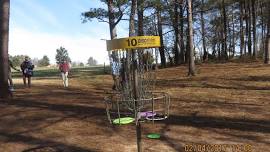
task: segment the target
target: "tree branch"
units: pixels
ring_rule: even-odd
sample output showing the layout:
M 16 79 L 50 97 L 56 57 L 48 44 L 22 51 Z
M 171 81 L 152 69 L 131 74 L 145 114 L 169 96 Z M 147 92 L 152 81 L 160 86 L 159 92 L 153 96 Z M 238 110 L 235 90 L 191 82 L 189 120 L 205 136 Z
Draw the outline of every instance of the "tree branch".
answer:
M 119 5 L 117 6 L 120 13 L 120 15 L 117 20 L 113 25 L 114 28 L 121 20 L 123 16 L 123 12 L 120 7 Z
M 169 31 L 168 31 L 162 34 L 163 35 L 165 35 L 175 30 L 171 30 Z

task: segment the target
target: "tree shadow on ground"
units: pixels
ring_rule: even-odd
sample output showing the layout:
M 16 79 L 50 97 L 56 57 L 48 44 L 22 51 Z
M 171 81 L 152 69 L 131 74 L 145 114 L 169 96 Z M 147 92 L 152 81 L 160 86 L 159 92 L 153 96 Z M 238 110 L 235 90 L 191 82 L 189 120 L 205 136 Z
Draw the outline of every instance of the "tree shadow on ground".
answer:
M 226 78 L 226 80 L 230 80 L 241 81 L 255 81 L 262 82 L 269 81 L 270 83 L 270 76 L 246 76 L 248 77 L 233 78 Z
M 69 114 L 69 116 L 80 117 L 78 118 L 85 117 L 89 117 L 105 115 L 105 108 L 90 107 L 77 105 L 59 104 L 53 104 L 45 102 L 38 102 L 27 100 L 19 100 L 17 99 L 16 101 L 12 101 L 7 104 L 19 107 L 28 108 L 36 108 L 43 109 L 60 112 Z
M 235 130 L 251 132 L 264 133 L 270 133 L 270 121 L 264 120 L 257 120 L 241 119 L 237 118 L 217 117 L 204 116 L 180 115 L 170 115 L 169 119 L 166 120 L 160 123 L 162 123 L 174 125 L 180 125 L 191 126 L 199 128 L 210 128 L 227 129 L 231 129 Z
M 166 142 L 171 147 L 176 151 L 179 152 L 184 152 L 184 147 L 179 143 L 181 142 L 177 142 L 175 139 L 171 139 L 168 135 L 167 137 L 165 134 L 169 128 L 169 125 L 168 124 L 164 124 L 166 125 L 162 128 L 161 133 L 162 137 L 161 135 L 161 140 Z
M 219 89 L 225 89 L 244 90 L 270 90 L 270 86 L 256 86 L 248 85 L 241 83 L 238 82 L 241 81 L 270 81 L 270 76 L 269 78 L 261 77 L 258 77 L 254 78 L 241 78 L 229 79 L 237 82 L 230 82 L 230 83 L 229 87 L 225 82 L 223 84 L 222 81 L 219 83 L 211 82 L 210 78 L 204 78 L 197 80 L 182 79 L 162 80 L 157 80 L 156 85 L 157 87 L 164 88 L 172 87 L 179 88 L 189 88 L 187 87 L 194 88 L 198 88 Z M 248 80 L 248 79 L 252 79 L 253 80 Z
M 183 103 L 190 103 L 199 104 L 201 103 L 209 105 L 209 106 L 214 105 L 224 108 L 225 107 L 230 107 L 228 108 L 237 107 L 246 108 L 250 110 L 252 110 L 257 109 L 254 107 L 262 107 L 266 105 L 257 104 L 253 102 L 246 102 L 242 103 L 238 101 L 231 100 L 226 100 L 210 99 L 202 99 L 198 100 L 192 99 L 186 99 L 182 97 L 183 98 L 175 97 L 171 97 L 171 100 Z
M 23 117 L 24 121 L 28 121 L 32 123 L 30 124 L 36 124 L 32 127 L 28 128 L 30 126 L 28 125 L 27 125 L 23 128 L 27 129 L 16 133 L 28 133 L 41 130 L 49 127 L 59 122 L 62 122 L 68 119 L 74 118 L 79 120 L 83 120 L 87 122 L 93 122 L 97 124 L 98 125 L 103 126 L 107 129 L 103 129 L 105 130 L 108 129 L 109 124 L 107 122 L 106 113 L 105 109 L 96 107 L 93 107 L 81 105 L 74 105 L 64 104 L 43 102 L 38 101 L 24 100 L 19 100 L 17 99 L 16 101 L 12 100 L 7 103 L 0 103 L 0 105 L 9 106 L 14 106 L 18 108 L 22 108 L 31 113 L 32 112 L 39 115 L 31 115 L 31 117 L 24 118 Z M 42 111 L 43 110 L 48 111 L 49 115 L 42 115 L 38 114 L 38 111 Z M 107 133 L 110 134 L 111 130 L 109 129 Z M 4 117 L 9 115 L 3 115 L 3 117 Z M 10 114 L 13 116 L 14 114 L 15 113 Z M 55 113 L 52 112 L 57 112 Z M 49 119 L 54 119 L 52 120 Z
M 8 138 L 8 142 L 20 142 L 35 146 L 35 145 L 39 145 L 39 146 L 22 151 L 25 152 L 34 152 L 46 147 L 48 147 L 46 148 L 52 147 L 49 149 L 54 150 L 57 152 L 95 152 L 95 150 L 89 149 L 87 147 L 87 149 L 68 144 L 50 140 L 44 139 L 28 136 L 17 134 L 12 134 L 4 132 L 0 132 L 0 136 L 2 136 Z
M 243 142 L 243 140 L 259 143 L 270 144 L 266 139 L 262 139 L 260 134 L 270 134 L 270 121 L 264 120 L 260 120 L 240 119 L 236 118 L 218 117 L 203 116 L 185 115 L 170 115 L 170 117 L 163 121 L 158 121 L 155 123 L 162 125 L 161 134 L 162 135 L 160 139 L 161 141 L 166 143 L 172 148 L 176 151 L 183 152 L 184 148 L 182 143 L 187 143 L 187 141 L 181 141 L 177 139 L 173 139 L 165 133 L 168 131 L 172 131 L 168 128 L 171 126 L 175 126 L 175 125 L 188 127 L 186 126 L 194 127 L 200 129 L 210 130 L 212 132 L 227 136 L 226 140 L 233 142 Z M 192 141 L 193 144 L 196 144 L 196 142 Z M 217 138 L 213 137 L 214 139 L 218 140 Z M 224 141 L 224 137 L 223 139 L 218 139 Z M 259 132 L 259 135 L 255 134 Z M 207 143 L 209 141 L 204 141 Z M 202 144 L 201 142 L 197 144 Z
M 244 139 L 247 141 L 255 141 L 257 143 L 261 143 L 268 144 L 269 146 L 270 142 L 266 140 L 268 139 L 266 138 L 261 138 L 259 135 L 246 133 L 247 132 L 237 132 L 239 133 L 224 131 L 225 130 L 213 129 L 210 131 L 217 133 L 217 134 L 226 135 L 227 137 L 229 136 L 230 141 L 237 142 L 243 142 L 243 138 Z M 225 140 L 223 139 L 215 138 L 219 140 Z
M 239 83 L 234 83 L 234 86 L 225 86 L 213 84 L 205 83 L 203 87 L 201 88 L 207 88 L 222 89 L 228 89 L 243 90 L 270 90 L 270 85 L 269 87 L 267 86 L 257 87 L 259 86 L 249 86 Z
M 89 123 L 95 123 L 98 125 L 105 127 L 104 131 L 108 131 L 108 135 L 112 134 L 111 130 L 109 129 L 107 121 L 105 108 L 101 108 L 100 106 L 95 106 L 97 101 L 98 103 L 102 98 L 97 94 L 92 92 L 88 92 L 77 88 L 63 89 L 57 89 L 57 87 L 51 86 L 39 86 L 33 88 L 36 89 L 46 90 L 45 92 L 41 91 L 34 92 L 34 93 L 29 90 L 32 95 L 23 94 L 12 99 L 4 103 L 0 101 L 0 106 L 6 106 L 12 108 L 16 111 L 23 113 L 20 109 L 24 109 L 24 115 L 31 113 L 28 117 L 21 116 L 21 118 L 16 118 L 16 120 L 7 121 L 11 124 L 15 123 L 19 119 L 18 121 L 23 121 L 15 125 L 14 128 L 15 133 L 5 133 L 5 129 L 9 126 L 1 128 L 0 136 L 6 137 L 9 142 L 20 142 L 28 144 L 35 146 L 38 145 L 37 147 L 23 151 L 26 152 L 30 152 L 41 151 L 45 149 L 48 149 L 52 151 L 67 152 L 76 152 L 80 151 L 84 152 L 91 152 L 95 150 L 85 149 L 75 146 L 64 143 L 56 142 L 49 139 L 41 139 L 27 136 L 26 134 L 36 132 L 51 126 L 55 124 L 66 120 L 66 119 L 70 120 L 74 118 L 81 121 L 85 121 Z M 20 126 L 25 123 L 27 123 L 22 131 L 15 131 L 16 126 Z M 1 115 L 3 117 L 14 116 L 14 112 Z M 50 117 L 40 115 L 47 111 Z M 5 119 L 2 119 L 2 122 L 5 122 Z M 66 100 L 69 102 L 62 102 Z M 19 90 L 18 93 L 22 93 Z M 28 125 L 34 125 L 31 127 Z

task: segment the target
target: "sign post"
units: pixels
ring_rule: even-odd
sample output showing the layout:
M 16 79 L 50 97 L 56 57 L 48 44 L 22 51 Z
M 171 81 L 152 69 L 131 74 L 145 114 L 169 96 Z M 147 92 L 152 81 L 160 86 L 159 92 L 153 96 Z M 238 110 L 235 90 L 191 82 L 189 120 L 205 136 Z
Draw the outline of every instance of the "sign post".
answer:
M 123 38 L 110 40 L 105 41 L 107 42 L 107 50 L 109 51 L 121 49 L 130 49 L 147 48 L 151 48 L 160 47 L 160 37 L 158 36 L 136 36 L 134 37 Z
M 137 73 L 143 69 L 137 69 L 142 67 L 137 65 L 142 63 L 136 61 L 140 59 L 136 58 L 138 50 L 135 49 L 152 48 L 160 47 L 160 37 L 158 36 L 136 36 L 132 37 L 124 38 L 109 40 L 107 40 L 107 49 L 108 51 L 112 51 L 112 53 L 120 52 L 122 51 L 131 50 L 132 52 L 131 64 L 132 70 L 128 72 L 128 74 L 132 81 L 131 83 L 132 85 L 131 90 L 125 92 L 129 92 L 128 97 L 132 97 L 131 101 L 134 101 L 134 106 L 135 106 L 133 110 L 135 115 L 136 121 L 136 126 L 137 144 L 137 148 L 138 152 L 142 152 L 141 137 L 141 122 L 138 120 L 140 119 L 139 112 L 140 114 L 139 108 L 140 104 L 139 103 L 141 98 L 141 93 L 140 93 L 143 89 L 142 85 L 138 85 L 139 81 L 139 75 L 143 73 Z M 123 94 L 126 95 L 128 94 Z

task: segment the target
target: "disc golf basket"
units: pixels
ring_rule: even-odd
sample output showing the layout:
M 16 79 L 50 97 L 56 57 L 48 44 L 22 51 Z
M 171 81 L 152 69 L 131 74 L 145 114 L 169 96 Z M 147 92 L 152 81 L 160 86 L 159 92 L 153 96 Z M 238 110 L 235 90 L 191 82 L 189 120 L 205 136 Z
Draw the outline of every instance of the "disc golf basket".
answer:
M 134 121 L 136 122 L 136 124 L 140 121 L 152 121 L 163 120 L 167 118 L 168 118 L 169 114 L 170 98 L 168 94 L 163 92 L 151 92 L 147 93 L 148 97 L 148 98 L 133 99 L 129 99 L 125 98 L 121 92 L 112 91 L 106 98 L 105 96 L 106 110 L 108 119 L 111 124 L 128 124 L 125 122 L 120 122 L 126 120 L 126 118 L 135 118 L 130 123 Z M 119 121 L 114 121 L 117 120 Z
M 155 84 L 156 78 L 155 71 L 157 64 L 157 57 L 156 48 L 160 47 L 160 38 L 157 36 L 139 36 L 133 37 L 119 39 L 107 40 L 107 46 L 114 83 L 112 89 L 105 98 L 106 110 L 108 119 L 111 124 L 118 125 L 132 123 L 136 123 L 137 139 L 138 151 L 141 151 L 141 122 L 164 120 L 164 119 L 168 118 L 169 114 L 170 98 L 168 94 L 164 92 L 159 92 L 155 91 Z M 148 135 L 149 138 L 160 138 L 158 134 Z

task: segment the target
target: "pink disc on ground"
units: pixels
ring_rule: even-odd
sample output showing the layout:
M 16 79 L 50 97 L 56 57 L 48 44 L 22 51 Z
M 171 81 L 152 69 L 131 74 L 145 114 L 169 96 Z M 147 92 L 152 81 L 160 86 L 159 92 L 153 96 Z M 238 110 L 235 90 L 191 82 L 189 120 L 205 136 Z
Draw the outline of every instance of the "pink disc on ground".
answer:
M 151 111 L 148 111 L 144 112 L 140 112 L 140 116 L 143 117 L 151 117 L 156 115 L 156 113 Z

